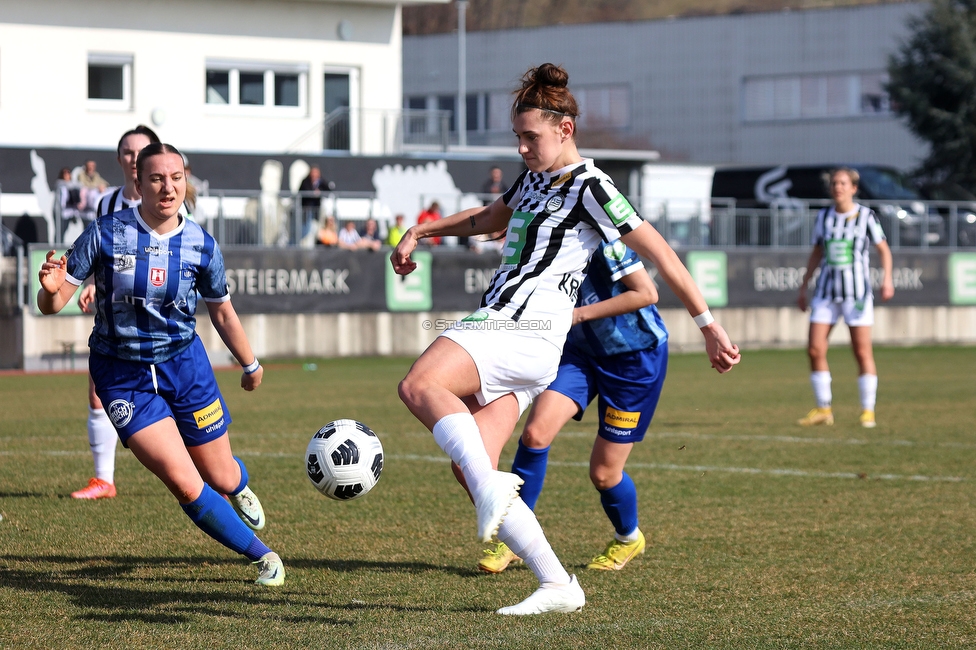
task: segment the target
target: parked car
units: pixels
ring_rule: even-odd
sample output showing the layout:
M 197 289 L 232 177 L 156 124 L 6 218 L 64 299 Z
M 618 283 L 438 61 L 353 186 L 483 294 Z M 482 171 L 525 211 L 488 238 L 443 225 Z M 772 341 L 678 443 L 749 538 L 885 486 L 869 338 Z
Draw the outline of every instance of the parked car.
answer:
M 953 209 L 955 207 L 955 238 L 958 246 L 976 246 L 976 195 L 955 183 L 944 183 L 942 184 L 929 184 L 921 186 L 920 191 L 928 200 L 937 201 L 936 208 L 946 224 L 947 242 L 953 233 L 952 223 Z
M 934 209 L 929 209 L 919 191 L 897 169 L 878 165 L 837 164 L 833 165 L 789 165 L 757 167 L 720 167 L 715 170 L 712 185 L 712 198 L 735 198 L 737 215 L 734 237 L 736 244 L 806 244 L 797 237 L 807 234 L 810 220 L 804 206 L 818 207 L 829 204 L 828 175 L 831 170 L 843 166 L 857 170 L 860 176 L 857 200 L 875 210 L 889 240 L 901 245 L 937 244 L 945 239 L 945 222 Z

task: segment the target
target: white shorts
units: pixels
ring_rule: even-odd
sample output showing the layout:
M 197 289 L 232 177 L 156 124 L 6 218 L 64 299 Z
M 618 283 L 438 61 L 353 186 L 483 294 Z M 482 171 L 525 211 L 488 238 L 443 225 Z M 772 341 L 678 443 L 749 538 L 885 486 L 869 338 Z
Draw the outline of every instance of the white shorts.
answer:
M 842 315 L 845 323 L 850 327 L 872 326 L 874 322 L 873 313 L 873 296 L 868 295 L 860 309 L 853 298 L 845 299 L 842 303 L 827 299 L 814 299 L 811 303 L 810 323 L 835 325 Z
M 479 374 L 481 388 L 475 395 L 480 405 L 484 406 L 509 393 L 513 393 L 518 401 L 520 414 L 540 395 L 556 377 L 561 356 L 561 350 L 544 338 L 531 333 L 493 329 L 466 329 L 450 328 L 440 335 L 460 344 L 473 359 Z

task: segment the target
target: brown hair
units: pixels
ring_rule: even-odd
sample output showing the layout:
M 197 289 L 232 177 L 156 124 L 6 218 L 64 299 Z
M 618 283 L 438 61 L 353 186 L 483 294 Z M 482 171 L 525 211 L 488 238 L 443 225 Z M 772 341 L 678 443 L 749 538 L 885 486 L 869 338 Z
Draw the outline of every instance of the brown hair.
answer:
M 179 155 L 182 161 L 184 161 L 183 155 L 177 148 L 172 145 L 161 143 L 151 143 L 142 149 L 139 154 L 137 160 L 137 177 L 141 180 L 146 162 L 152 157 L 164 154 L 174 154 Z
M 521 87 L 514 92 L 515 96 L 511 114 L 513 121 L 520 114 L 533 109 L 537 109 L 543 112 L 543 118 L 558 124 L 564 116 L 575 121 L 579 114 L 577 102 L 568 88 L 569 75 L 562 67 L 548 63 L 529 69 L 523 76 Z
M 846 174 L 855 188 L 859 187 L 859 174 L 856 169 L 841 166 L 830 170 L 825 179 L 825 183 L 829 189 L 831 183 L 834 176 L 840 173 Z

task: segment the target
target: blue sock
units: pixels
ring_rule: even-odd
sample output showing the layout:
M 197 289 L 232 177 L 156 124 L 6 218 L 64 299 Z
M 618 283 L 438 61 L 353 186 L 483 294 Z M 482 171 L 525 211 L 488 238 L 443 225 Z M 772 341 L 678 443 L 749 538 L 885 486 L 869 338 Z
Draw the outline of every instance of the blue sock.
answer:
M 609 519 L 613 525 L 616 533 L 622 536 L 631 534 L 638 526 L 637 503 L 637 493 L 636 488 L 632 480 L 625 471 L 622 480 L 615 486 L 606 490 L 600 491 L 601 503 Z
M 242 522 L 228 502 L 208 485 L 204 483 L 204 488 L 201 494 L 195 501 L 185 505 L 181 504 L 182 509 L 200 529 L 226 547 L 255 561 L 270 550 L 257 538 L 253 531 Z
M 514 458 L 511 471 L 523 479 L 524 483 L 520 490 L 519 495 L 529 508 L 534 510 L 537 501 L 542 490 L 547 467 L 549 447 L 542 449 L 534 449 L 526 447 L 520 439 L 518 444 L 518 448 Z
M 243 462 L 239 458 L 235 456 L 234 459 L 238 464 L 240 468 L 241 472 L 241 480 L 239 484 L 235 490 L 230 493 L 233 495 L 239 494 L 247 485 L 249 481 L 249 476 L 246 468 Z

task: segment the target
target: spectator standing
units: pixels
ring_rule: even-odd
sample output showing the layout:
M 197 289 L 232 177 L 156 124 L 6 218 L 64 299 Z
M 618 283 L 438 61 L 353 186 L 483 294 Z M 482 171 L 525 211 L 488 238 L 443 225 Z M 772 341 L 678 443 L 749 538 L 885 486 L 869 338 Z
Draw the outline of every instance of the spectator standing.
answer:
M 303 239 L 310 233 L 313 226 L 318 221 L 321 208 L 322 193 L 334 189 L 334 184 L 322 177 L 320 167 L 312 166 L 307 177 L 301 183 L 299 189 L 301 196 L 302 213 L 303 213 L 301 232 L 296 234 L 294 244 Z
M 361 247 L 361 237 L 356 228 L 355 222 L 350 220 L 346 222 L 343 228 L 338 235 L 338 246 L 343 249 L 350 250 L 355 250 Z
M 95 161 L 90 159 L 85 161 L 84 167 L 78 177 L 78 181 L 83 189 L 83 199 L 86 204 L 94 206 L 98 202 L 98 197 L 106 191 L 108 184 L 97 170 L 97 165 Z
M 488 205 L 500 195 L 505 193 L 509 187 L 504 183 L 502 171 L 500 167 L 495 166 L 491 168 L 489 177 L 482 186 L 482 193 L 486 195 L 491 195 L 490 198 L 486 196 L 483 204 Z
M 394 225 L 389 227 L 386 239 L 386 243 L 392 247 L 395 247 L 399 242 L 406 230 L 404 223 L 404 214 L 397 214 L 395 217 L 395 221 Z
M 441 219 L 441 212 L 439 203 L 434 200 L 427 209 L 423 210 L 418 216 L 417 221 L 418 225 L 437 221 Z M 425 243 L 431 246 L 436 246 L 441 244 L 441 236 L 432 236 L 425 239 Z

